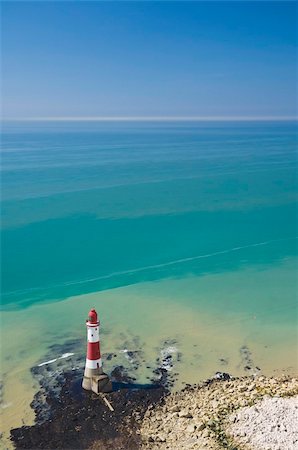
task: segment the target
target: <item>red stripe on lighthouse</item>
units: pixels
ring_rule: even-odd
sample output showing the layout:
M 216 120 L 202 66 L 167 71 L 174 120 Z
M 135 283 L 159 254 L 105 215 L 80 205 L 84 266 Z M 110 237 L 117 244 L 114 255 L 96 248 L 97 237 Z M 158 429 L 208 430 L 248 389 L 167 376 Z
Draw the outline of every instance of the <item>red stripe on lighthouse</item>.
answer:
M 100 351 L 99 342 L 88 342 L 87 349 L 87 358 L 91 360 L 95 360 L 100 359 L 101 355 L 100 356 Z

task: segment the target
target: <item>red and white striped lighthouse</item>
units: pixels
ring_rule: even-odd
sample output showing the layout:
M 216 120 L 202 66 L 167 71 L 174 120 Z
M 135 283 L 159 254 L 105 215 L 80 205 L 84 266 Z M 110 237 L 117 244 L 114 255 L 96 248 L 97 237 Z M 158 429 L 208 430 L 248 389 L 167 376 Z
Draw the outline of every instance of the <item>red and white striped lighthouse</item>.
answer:
M 94 308 L 90 310 L 86 323 L 87 329 L 87 352 L 84 376 L 83 379 L 82 387 L 87 390 L 91 390 L 97 393 L 102 392 L 110 392 L 112 389 L 112 385 L 107 374 L 104 373 L 102 367 L 102 363 L 100 351 L 99 330 L 100 321 L 99 322 L 97 313 Z
M 86 321 L 87 331 L 87 352 L 85 370 L 85 376 L 91 377 L 103 373 L 102 368 L 102 364 L 100 352 L 99 331 L 99 322 L 97 314 L 95 309 L 91 309 L 88 315 L 88 320 Z

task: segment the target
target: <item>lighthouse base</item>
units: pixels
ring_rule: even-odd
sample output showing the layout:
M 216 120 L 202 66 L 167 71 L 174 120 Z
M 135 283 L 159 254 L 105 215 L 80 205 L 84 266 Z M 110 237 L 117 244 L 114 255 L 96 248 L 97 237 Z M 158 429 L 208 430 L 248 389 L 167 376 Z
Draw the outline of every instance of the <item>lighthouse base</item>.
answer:
M 112 391 L 112 383 L 108 375 L 103 373 L 102 374 L 89 377 L 84 376 L 83 378 L 82 387 L 86 390 L 91 390 L 95 393 L 97 394 L 102 393 L 107 393 Z

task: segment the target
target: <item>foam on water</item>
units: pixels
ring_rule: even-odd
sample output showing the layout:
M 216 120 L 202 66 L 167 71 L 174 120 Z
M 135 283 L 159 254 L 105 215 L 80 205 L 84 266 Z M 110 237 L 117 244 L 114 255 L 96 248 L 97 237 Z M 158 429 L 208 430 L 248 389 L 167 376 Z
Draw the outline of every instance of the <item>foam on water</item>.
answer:
M 38 364 L 38 367 L 42 367 L 42 366 L 50 364 L 54 362 L 55 362 L 60 359 L 64 359 L 74 355 L 74 353 L 66 353 L 61 356 Z
M 167 370 L 167 371 L 171 371 L 173 367 L 172 360 L 171 361 L 172 356 L 178 352 L 178 349 L 174 346 L 169 346 L 161 350 L 160 355 L 161 353 L 161 359 L 162 365 L 161 363 L 161 368 Z

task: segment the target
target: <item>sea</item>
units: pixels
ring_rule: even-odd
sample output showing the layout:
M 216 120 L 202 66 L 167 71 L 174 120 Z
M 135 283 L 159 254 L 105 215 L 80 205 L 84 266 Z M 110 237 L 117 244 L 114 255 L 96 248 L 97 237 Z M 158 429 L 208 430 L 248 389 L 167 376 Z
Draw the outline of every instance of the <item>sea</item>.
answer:
M 298 313 L 297 194 L 297 122 L 283 121 L 161 121 L 23 121 L 2 123 L 1 180 L 1 339 L 1 375 L 3 430 L 7 433 L 10 428 L 33 423 L 34 415 L 30 405 L 38 386 L 31 372 L 31 368 L 47 362 L 49 355 L 54 358 L 68 357 L 62 351 L 64 343 L 75 342 L 77 351 L 84 359 L 86 348 L 86 318 L 91 307 L 97 310 L 101 324 L 101 348 L 105 370 L 109 373 L 118 358 L 106 359 L 105 354 L 129 356 L 123 360 L 129 370 L 131 362 L 129 355 L 137 352 L 143 356 L 134 376 L 139 384 L 147 381 L 156 365 L 163 364 L 175 375 L 174 390 L 210 377 L 219 371 L 238 376 L 255 373 L 270 375 L 297 372 Z

